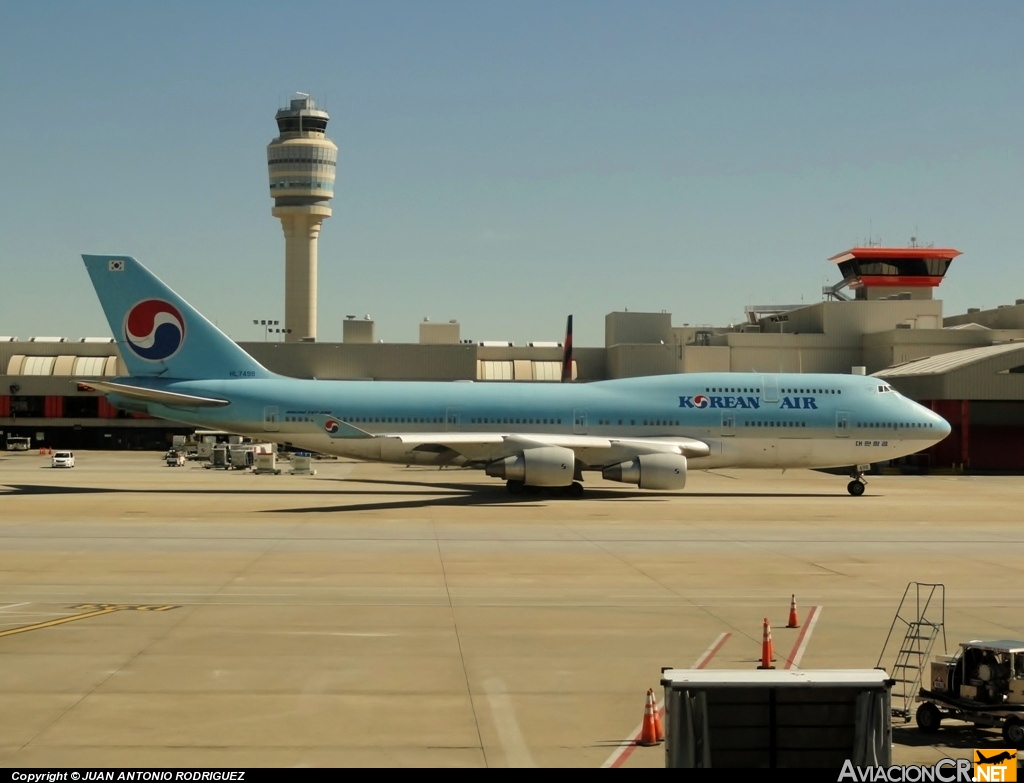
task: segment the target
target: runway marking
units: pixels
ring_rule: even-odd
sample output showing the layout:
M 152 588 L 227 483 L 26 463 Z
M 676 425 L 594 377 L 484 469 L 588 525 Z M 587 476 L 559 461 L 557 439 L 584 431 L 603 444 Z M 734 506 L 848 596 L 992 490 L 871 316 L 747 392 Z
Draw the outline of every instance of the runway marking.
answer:
M 496 678 L 487 680 L 484 684 L 498 736 L 504 751 L 507 765 L 511 767 L 536 767 L 523 736 L 504 682 Z
M 116 604 L 80 604 L 69 608 L 81 611 L 77 614 L 71 615 L 47 621 L 0 631 L 0 637 L 4 637 L 36 630 L 52 627 L 63 624 L 120 611 L 165 611 L 179 607 L 171 605 L 138 605 Z
M 810 609 L 803 628 L 802 628 L 793 648 L 783 669 L 800 668 L 799 664 L 806 650 L 807 645 L 810 639 L 823 607 L 819 606 L 812 606 Z
M 731 632 L 723 632 L 716 639 L 695 662 L 693 668 L 698 669 L 703 669 L 718 652 L 721 648 L 731 636 Z
M 21 603 L 11 604 L 0 608 L 0 612 L 7 611 L 5 610 L 16 608 L 22 606 L 28 605 L 32 602 L 23 602 Z
M 101 610 L 120 611 L 165 611 L 180 607 L 174 605 L 150 605 L 128 604 L 81 604 L 70 607 L 74 609 L 89 611 Z
M 642 730 L 642 722 L 636 728 L 630 736 L 624 740 L 601 766 L 601 768 L 619 768 L 629 757 L 638 745 Z M 693 665 L 693 669 L 702 669 L 706 667 L 731 636 L 731 632 L 722 632 L 698 658 Z M 655 706 L 664 721 L 664 705 L 659 700 Z
M 266 633 L 278 635 L 326 636 L 343 637 L 372 638 L 379 638 L 399 636 L 401 634 L 393 633 L 361 632 L 309 631 L 271 631 Z

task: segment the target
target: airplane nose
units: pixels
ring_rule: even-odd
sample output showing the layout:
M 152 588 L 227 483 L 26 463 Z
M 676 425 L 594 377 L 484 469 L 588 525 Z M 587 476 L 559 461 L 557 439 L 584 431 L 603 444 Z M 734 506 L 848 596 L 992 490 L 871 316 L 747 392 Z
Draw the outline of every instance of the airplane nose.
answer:
M 917 402 L 912 402 L 914 408 L 923 423 L 927 424 L 930 428 L 928 436 L 934 435 L 933 443 L 938 443 L 945 439 L 951 432 L 951 425 L 943 418 L 933 411 Z

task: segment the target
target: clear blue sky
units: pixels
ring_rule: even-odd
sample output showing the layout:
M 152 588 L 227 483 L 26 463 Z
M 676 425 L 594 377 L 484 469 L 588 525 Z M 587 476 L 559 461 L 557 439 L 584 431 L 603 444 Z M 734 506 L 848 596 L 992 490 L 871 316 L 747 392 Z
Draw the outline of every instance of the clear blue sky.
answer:
M 267 189 L 265 146 L 277 132 L 272 115 L 294 90 L 309 91 L 331 111 L 329 134 L 339 146 L 337 196 L 320 238 L 320 340 L 340 339 L 343 315 L 371 313 L 386 342 L 415 342 L 421 317 L 461 320 L 464 338 L 559 340 L 567 312 L 576 315 L 577 345 L 601 345 L 604 313 L 618 309 L 671 311 L 676 324 L 738 321 L 746 303 L 817 301 L 822 284 L 839 279 L 826 258 L 869 237 L 904 245 L 910 236 L 963 250 L 944 286 L 947 314 L 1024 298 L 1024 60 L 1021 56 L 1022 3 L 868 2 L 476 2 L 261 3 L 4 3 L 0 8 L 0 334 L 84 336 L 109 333 L 78 254 L 109 251 L 135 255 L 237 340 L 260 338 L 252 318 L 283 317 L 283 239 Z

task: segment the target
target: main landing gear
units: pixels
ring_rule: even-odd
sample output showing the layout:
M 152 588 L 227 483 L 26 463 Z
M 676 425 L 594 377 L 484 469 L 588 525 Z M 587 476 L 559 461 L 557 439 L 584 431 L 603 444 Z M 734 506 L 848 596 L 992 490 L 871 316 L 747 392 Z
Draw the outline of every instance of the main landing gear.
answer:
M 510 495 L 538 495 L 542 493 L 545 488 L 524 484 L 524 482 L 517 480 L 508 480 L 506 483 L 506 488 Z M 574 481 L 570 486 L 551 488 L 550 491 L 553 495 L 577 499 L 581 498 L 584 493 L 584 488 L 581 482 Z
M 858 497 L 864 494 L 866 486 L 866 482 L 863 477 L 863 474 L 858 470 L 852 474 L 852 480 L 848 483 L 847 488 L 850 495 Z

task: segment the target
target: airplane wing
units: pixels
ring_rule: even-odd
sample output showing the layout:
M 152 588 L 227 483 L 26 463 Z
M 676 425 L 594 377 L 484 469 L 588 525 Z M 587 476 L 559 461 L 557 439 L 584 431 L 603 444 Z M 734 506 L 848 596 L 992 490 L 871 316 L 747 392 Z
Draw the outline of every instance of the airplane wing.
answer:
M 484 463 L 507 457 L 532 448 L 547 446 L 557 446 L 572 449 L 581 461 L 594 468 L 617 464 L 643 454 L 663 453 L 680 455 L 690 458 L 710 455 L 710 447 L 702 441 L 684 437 L 631 438 L 570 434 L 488 432 L 402 432 L 371 434 L 337 418 L 320 415 L 313 418 L 332 440 L 373 442 L 372 448 L 394 459 L 406 452 L 446 452 L 451 456 L 459 455 L 470 463 Z
M 379 436 L 410 450 L 430 451 L 444 449 L 456 452 L 472 462 L 486 462 L 514 455 L 522 451 L 543 446 L 559 446 L 572 449 L 580 460 L 590 467 L 608 466 L 628 460 L 642 454 L 661 453 L 677 454 L 690 458 L 710 455 L 709 445 L 699 440 L 681 437 L 639 438 L 608 437 L 570 434 L 514 433 L 481 433 L 444 432 L 440 433 L 396 433 Z
M 113 382 L 88 380 L 79 384 L 106 394 L 113 394 L 126 398 L 164 405 L 177 408 L 223 407 L 230 404 L 229 400 L 205 397 L 163 390 L 159 390 Z

